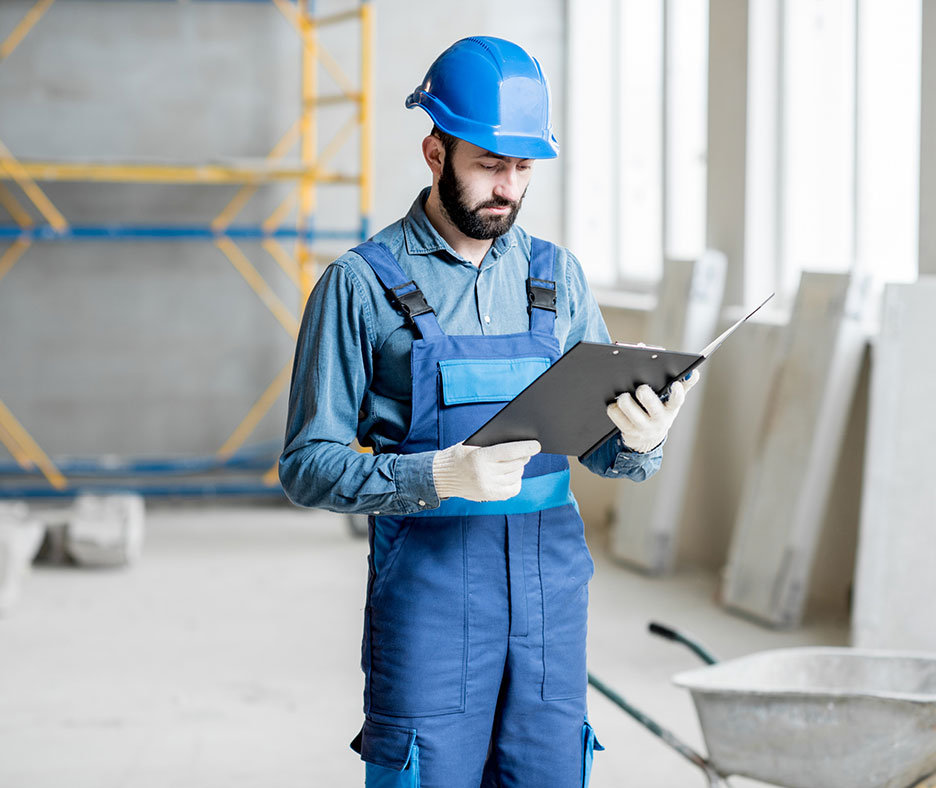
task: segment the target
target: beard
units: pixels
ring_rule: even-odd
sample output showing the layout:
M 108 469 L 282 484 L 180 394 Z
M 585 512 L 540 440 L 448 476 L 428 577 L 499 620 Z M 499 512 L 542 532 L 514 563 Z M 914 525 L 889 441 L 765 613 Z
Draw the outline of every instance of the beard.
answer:
M 451 163 L 451 156 L 445 155 L 442 172 L 438 182 L 440 203 L 452 223 L 461 233 L 475 240 L 491 240 L 503 235 L 513 226 L 521 206 L 525 193 L 515 202 L 499 197 L 495 197 L 472 207 L 466 202 L 464 185 L 458 178 Z M 486 217 L 480 212 L 484 209 L 494 207 L 512 207 L 508 214 Z

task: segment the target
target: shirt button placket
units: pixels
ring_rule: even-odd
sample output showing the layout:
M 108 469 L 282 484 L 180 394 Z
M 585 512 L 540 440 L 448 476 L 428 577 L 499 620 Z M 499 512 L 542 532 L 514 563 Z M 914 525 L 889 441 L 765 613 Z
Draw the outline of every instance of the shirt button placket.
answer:
M 481 277 L 484 272 L 483 270 L 479 270 L 476 282 L 476 297 L 478 305 L 479 315 L 482 311 L 483 307 L 483 296 L 481 291 L 480 282 Z M 482 320 L 481 330 L 483 335 L 485 332 L 485 327 L 490 325 L 490 316 L 487 314 L 481 314 Z

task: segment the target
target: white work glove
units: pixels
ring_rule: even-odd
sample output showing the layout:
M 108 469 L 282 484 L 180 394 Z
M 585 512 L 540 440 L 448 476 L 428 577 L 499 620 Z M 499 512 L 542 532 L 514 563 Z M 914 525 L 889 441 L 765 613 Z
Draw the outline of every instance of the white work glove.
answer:
M 639 453 L 646 453 L 658 446 L 665 438 L 683 403 L 687 392 L 698 382 L 699 374 L 697 370 L 693 370 L 688 380 L 680 380 L 671 384 L 669 397 L 666 402 L 661 401 L 654 391 L 646 384 L 639 386 L 636 391 L 636 398 L 629 393 L 622 394 L 607 409 L 607 414 L 620 431 L 625 445 L 632 450 Z
M 523 469 L 532 456 L 540 452 L 541 446 L 535 439 L 498 444 L 487 447 L 470 446 L 459 443 L 437 452 L 433 460 L 433 478 L 437 494 L 440 498 L 457 497 L 475 501 L 493 501 L 509 499 L 520 492 Z

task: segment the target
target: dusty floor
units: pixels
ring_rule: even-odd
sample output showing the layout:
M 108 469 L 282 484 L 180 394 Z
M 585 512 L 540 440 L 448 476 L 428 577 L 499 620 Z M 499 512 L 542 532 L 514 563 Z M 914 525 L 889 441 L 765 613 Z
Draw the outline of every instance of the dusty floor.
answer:
M 20 606 L 0 623 L 0 787 L 7 788 L 198 788 L 360 786 L 364 770 L 347 745 L 361 724 L 359 655 L 366 544 L 349 536 L 344 518 L 288 508 L 232 508 L 164 507 L 149 511 L 144 559 L 132 569 L 100 571 L 38 566 L 28 580 Z M 795 632 L 772 632 L 730 615 L 713 604 L 714 576 L 686 573 L 663 581 L 636 576 L 596 556 L 597 571 L 591 587 L 590 669 L 645 711 L 701 749 L 702 742 L 689 694 L 668 684 L 670 675 L 699 663 L 686 649 L 645 635 L 646 621 L 655 618 L 692 631 L 722 658 L 790 644 L 844 644 L 847 634 L 843 624 L 813 624 Z M 599 695 L 590 694 L 590 717 L 607 752 L 598 754 L 591 787 L 671 788 L 706 785 L 703 775 Z M 753 782 L 735 779 L 734 786 L 754 786 Z

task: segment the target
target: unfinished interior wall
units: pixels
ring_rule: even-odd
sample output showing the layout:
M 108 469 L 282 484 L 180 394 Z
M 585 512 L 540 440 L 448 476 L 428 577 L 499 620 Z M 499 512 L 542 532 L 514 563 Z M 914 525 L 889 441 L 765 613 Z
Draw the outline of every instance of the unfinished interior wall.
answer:
M 35 243 L 0 283 L 0 397 L 49 455 L 124 455 L 209 454 L 218 450 L 290 357 L 295 343 L 211 242 L 110 243 Z M 299 114 L 299 39 L 273 3 L 122 3 L 76 0 L 54 4 L 9 58 L 0 63 L 0 138 L 14 155 L 28 159 L 78 159 L 201 162 L 266 156 Z M 430 177 L 420 154 L 420 141 L 429 128 L 425 113 L 405 110 L 403 101 L 441 50 L 459 38 L 480 33 L 516 39 L 539 57 L 551 80 L 557 136 L 562 140 L 563 86 L 563 4 L 557 0 L 503 4 L 486 0 L 458 7 L 423 0 L 375 2 L 376 204 L 371 226 L 374 230 L 402 216 Z M 68 220 L 77 223 L 208 224 L 236 193 L 237 186 L 161 186 L 126 184 L 42 183 L 42 187 Z M 538 168 L 522 213 L 522 224 L 531 231 L 561 242 L 561 164 L 546 161 Z M 354 228 L 358 221 L 356 189 L 319 189 L 317 228 Z M 283 302 L 298 313 L 300 295 L 257 242 L 241 245 Z M 353 79 L 358 57 L 354 22 L 320 35 Z M 285 392 L 252 434 L 250 443 L 283 440 Z M 263 189 L 247 206 L 242 219 L 253 222 L 267 218 L 287 192 L 276 186 Z M 5 37 L 34 4 L 31 0 L 0 1 L 0 36 Z M 355 6 L 355 0 L 316 0 L 316 13 L 325 14 Z M 352 138 L 335 164 L 354 172 L 356 144 Z M 320 145 L 324 147 L 341 118 L 321 115 Z M 323 254 L 339 254 L 354 241 L 321 242 Z M 324 71 L 320 79 L 323 92 L 334 89 Z M 11 460 L 0 445 L 0 463 Z M 0 221 L 11 222 L 1 207 Z
M 919 271 L 921 275 L 936 275 L 936 149 L 930 141 L 936 139 L 936 7 L 933 3 L 923 2 L 922 8 L 921 99 L 920 134 L 920 195 L 919 218 Z
M 934 516 L 936 509 L 936 487 L 933 483 L 933 471 L 936 466 L 936 419 L 929 404 L 936 400 L 936 372 L 929 361 L 936 324 L 936 277 L 925 277 L 915 284 L 891 284 L 885 289 L 881 332 L 873 344 L 868 429 L 870 450 L 866 456 L 860 532 L 861 540 L 855 582 L 855 604 L 853 618 L 853 643 L 861 647 L 936 651 L 936 609 L 931 605 L 936 593 L 936 572 L 932 571 L 936 547 Z
M 0 283 L 0 398 L 50 455 L 212 453 L 220 447 L 288 358 L 292 340 L 211 242 L 56 242 L 35 242 Z M 77 2 L 55 3 L 0 67 L 0 138 L 15 157 L 29 160 L 181 162 L 190 163 L 265 155 L 297 117 L 296 38 L 272 8 L 260 5 Z M 205 225 L 223 209 L 238 187 L 41 182 L 40 186 L 66 218 L 74 224 Z M 296 292 L 256 243 L 244 245 L 285 303 L 296 308 Z M 283 194 L 275 186 L 257 195 L 244 212 L 248 221 L 267 217 Z M 26 2 L 0 2 L 0 31 L 9 32 L 33 4 Z M 281 431 L 281 408 L 260 426 L 257 436 L 269 438 Z M 2 462 L 10 457 L 0 445 Z

